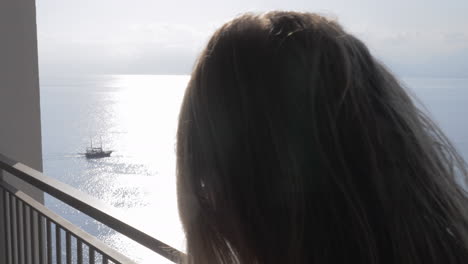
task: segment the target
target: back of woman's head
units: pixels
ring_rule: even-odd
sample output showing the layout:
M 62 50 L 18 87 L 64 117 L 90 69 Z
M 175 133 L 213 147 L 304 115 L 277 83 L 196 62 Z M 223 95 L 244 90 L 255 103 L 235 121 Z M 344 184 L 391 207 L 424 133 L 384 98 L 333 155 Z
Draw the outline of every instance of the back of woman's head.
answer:
M 288 12 L 272 12 L 261 15 L 244 15 L 226 24 L 214 34 L 198 61 L 187 89 L 180 114 L 177 149 L 178 189 L 180 214 L 187 237 L 187 257 L 189 263 L 397 263 L 401 264 L 464 263 L 468 260 L 468 221 L 466 196 L 455 180 L 466 177 L 464 164 L 443 135 L 416 107 L 398 82 L 370 53 L 363 43 L 343 30 L 337 23 L 315 14 Z

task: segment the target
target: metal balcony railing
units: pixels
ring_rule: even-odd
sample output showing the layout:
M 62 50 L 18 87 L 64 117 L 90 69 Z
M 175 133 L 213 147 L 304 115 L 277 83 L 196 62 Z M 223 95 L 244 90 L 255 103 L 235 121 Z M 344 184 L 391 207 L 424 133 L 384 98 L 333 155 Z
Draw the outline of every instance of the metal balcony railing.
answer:
M 85 263 L 93 264 L 98 263 L 106 264 L 111 263 L 135 263 L 130 259 L 109 247 L 102 242 L 48 209 L 43 205 L 26 194 L 0 179 L 0 232 L 3 228 L 4 249 L 0 249 L 0 255 L 2 251 L 7 264 L 31 264 L 76 263 L 80 264 Z M 37 171 L 25 165 L 10 159 L 0 154 L 0 172 L 5 171 L 72 207 L 157 253 L 176 263 L 183 258 L 184 254 L 131 225 L 115 209 L 104 204 L 100 201 L 52 178 L 48 177 Z

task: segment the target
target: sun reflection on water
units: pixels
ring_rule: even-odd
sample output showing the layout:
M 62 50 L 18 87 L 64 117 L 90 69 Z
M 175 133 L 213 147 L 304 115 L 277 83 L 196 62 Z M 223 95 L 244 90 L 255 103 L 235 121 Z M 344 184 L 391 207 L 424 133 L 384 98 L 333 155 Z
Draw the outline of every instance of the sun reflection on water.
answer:
M 130 221 L 140 224 L 149 234 L 179 249 L 183 249 L 183 236 L 178 218 L 175 181 L 175 138 L 177 126 L 177 117 L 185 86 L 188 80 L 187 76 L 117 76 L 109 86 L 118 88 L 118 92 L 111 93 L 109 96 L 114 103 L 112 112 L 115 119 L 109 131 L 116 131 L 121 133 L 112 133 L 112 148 L 116 150 L 114 158 L 118 161 L 112 162 L 112 171 L 119 170 L 117 174 L 113 173 L 112 181 L 107 180 L 110 190 L 105 192 L 104 200 L 123 209 Z M 153 254 L 143 249 L 139 250 L 136 246 L 128 248 L 127 238 L 116 235 L 112 235 L 113 244 L 119 244 L 128 251 L 129 255 L 139 256 L 140 260 L 151 260 Z M 101 177 L 105 177 L 106 173 L 100 173 Z

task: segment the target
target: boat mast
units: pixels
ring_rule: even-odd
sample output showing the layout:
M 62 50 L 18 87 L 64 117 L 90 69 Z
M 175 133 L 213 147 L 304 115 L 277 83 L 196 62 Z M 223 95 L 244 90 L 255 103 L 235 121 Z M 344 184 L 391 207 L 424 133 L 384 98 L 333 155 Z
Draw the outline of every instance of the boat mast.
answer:
M 100 147 L 102 151 L 102 136 L 100 136 Z

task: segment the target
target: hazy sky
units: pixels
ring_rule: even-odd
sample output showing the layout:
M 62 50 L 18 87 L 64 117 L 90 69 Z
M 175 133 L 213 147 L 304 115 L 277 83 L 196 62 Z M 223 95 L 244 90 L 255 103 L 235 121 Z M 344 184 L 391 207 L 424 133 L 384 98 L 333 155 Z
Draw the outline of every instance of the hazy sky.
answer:
M 36 0 L 38 25 L 39 59 L 41 74 L 67 74 L 71 73 L 112 74 L 189 74 L 195 59 L 214 30 L 228 20 L 244 12 L 251 11 L 255 12 L 279 9 L 316 12 L 335 17 L 349 31 L 355 34 L 367 43 L 373 53 L 398 74 L 405 77 L 417 76 L 436 77 L 468 77 L 468 0 L 396 0 L 388 1 L 366 0 L 356 1 L 323 0 L 319 1 L 309 0 L 243 0 L 229 1 L 197 0 L 173 0 L 169 1 L 141 0 Z

